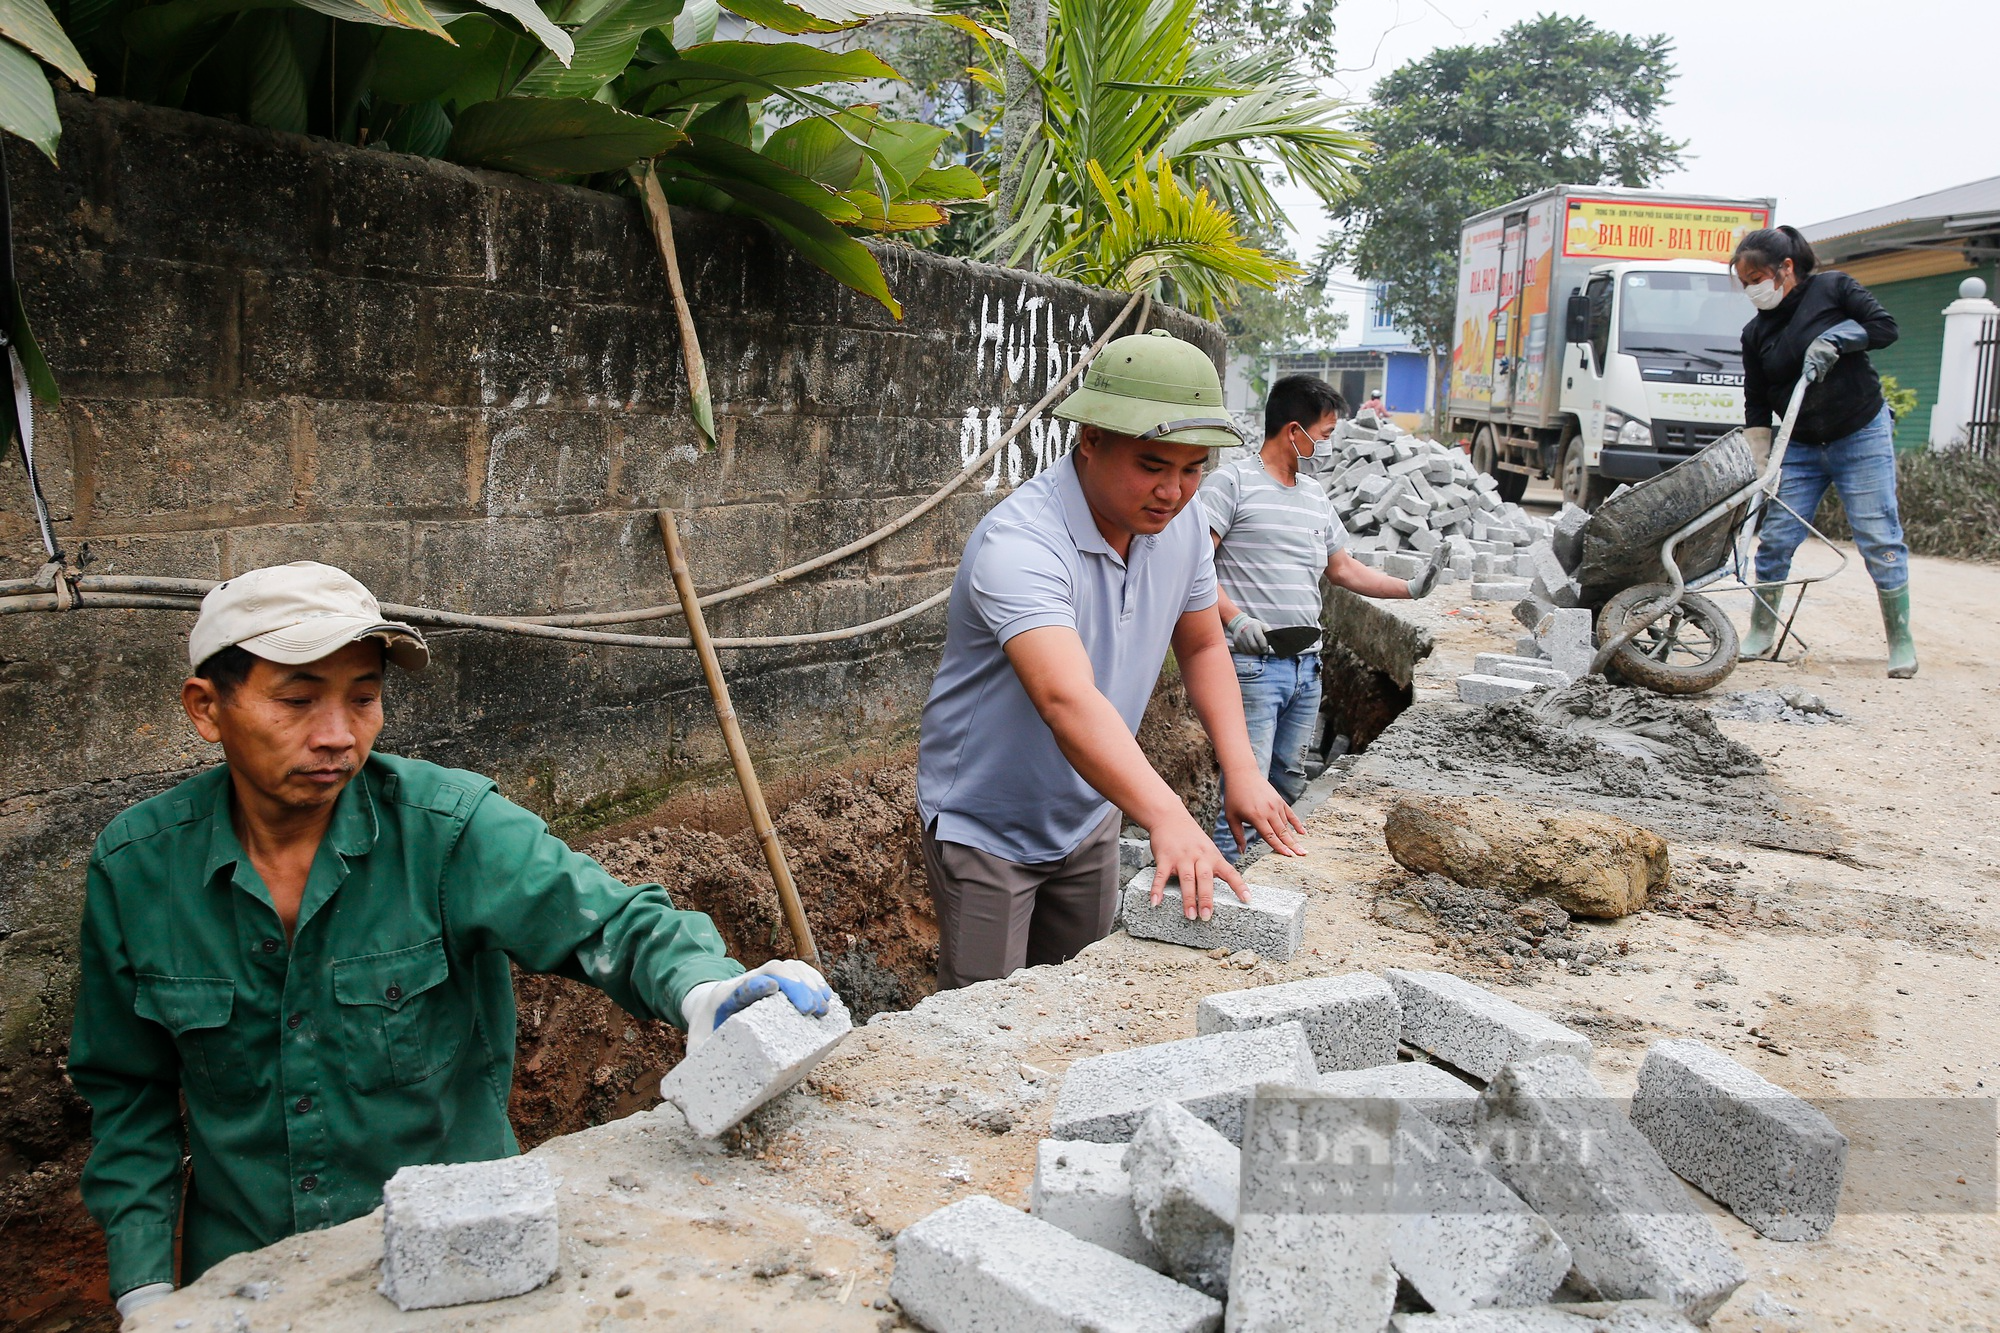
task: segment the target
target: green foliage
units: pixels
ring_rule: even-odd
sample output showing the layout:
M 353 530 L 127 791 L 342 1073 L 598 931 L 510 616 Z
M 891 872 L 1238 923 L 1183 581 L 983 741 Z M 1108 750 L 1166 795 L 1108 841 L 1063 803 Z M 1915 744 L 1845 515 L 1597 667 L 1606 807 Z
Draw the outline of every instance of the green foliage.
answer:
M 1244 233 L 1265 234 L 1281 228 L 1285 216 L 1270 191 L 1270 172 L 1282 170 L 1327 201 L 1340 197 L 1366 144 L 1346 128 L 1347 107 L 1323 96 L 1282 51 L 1199 42 L 1196 0 L 1067 0 L 1051 8 L 1047 58 L 1040 73 L 1045 109 L 1039 137 L 1026 146 L 1019 218 L 984 245 L 986 252 L 1016 264 L 1128 290 L 1148 288 L 1212 317 L 1243 285 L 1270 289 L 1298 275 L 1297 266 L 1243 241 Z
M 117 74 L 105 91 L 288 130 L 429 155 L 540 178 L 630 189 L 634 171 L 652 170 L 669 200 L 760 218 L 837 279 L 897 309 L 872 253 L 849 233 L 913 232 L 945 224 L 948 204 L 976 201 L 985 194 L 977 175 L 939 157 L 947 131 L 881 116 L 873 106 L 845 104 L 819 90 L 896 81 L 896 71 L 868 51 L 830 51 L 802 43 L 714 40 L 717 0 L 478 0 L 479 8 L 424 0 L 58 0 L 78 40 Z M 786 33 L 837 32 L 883 14 L 927 14 L 922 0 L 728 0 L 733 13 Z M 45 77 L 21 51 L 0 40 L 0 123 L 52 151 L 58 128 Z M 0 35 L 21 40 L 60 68 L 82 70 L 81 58 L 54 46 L 62 31 L 51 14 L 39 29 L 30 21 L 43 0 L 0 0 Z
M 1907 545 L 1913 554 L 2000 563 L 2000 458 L 1965 449 L 1937 450 L 1924 447 L 1901 452 L 1896 457 L 1898 505 Z M 1813 524 L 1837 540 L 1851 540 L 1852 534 L 1836 491 L 1830 487 Z
M 1197 16 L 1196 35 L 1201 42 L 1219 47 L 1248 46 L 1290 51 L 1294 64 L 1321 80 L 1333 77 L 1337 71 L 1334 14 L 1337 0 L 1203 0 Z
M 1443 48 L 1396 71 L 1379 83 L 1357 125 L 1380 149 L 1332 215 L 1339 228 L 1324 257 L 1349 264 L 1366 279 L 1388 282 L 1387 308 L 1415 342 L 1440 350 L 1450 345 L 1459 226 L 1466 216 L 1549 186 L 1565 183 L 1643 188 L 1680 163 L 1683 146 L 1663 136 L 1656 123 L 1674 72 L 1671 43 L 1663 36 L 1640 38 L 1608 32 L 1586 19 L 1547 15 L 1508 28 L 1492 45 Z
M 87 90 L 95 88 L 95 76 L 44 0 L 0 0 L 0 128 L 33 144 L 54 162 L 60 131 L 51 85 L 43 65 L 51 66 Z
M 1919 406 L 1919 396 L 1916 390 L 1903 388 L 1894 376 L 1881 376 L 1880 381 L 1881 392 L 1894 417 L 1900 422 L 1912 416 Z

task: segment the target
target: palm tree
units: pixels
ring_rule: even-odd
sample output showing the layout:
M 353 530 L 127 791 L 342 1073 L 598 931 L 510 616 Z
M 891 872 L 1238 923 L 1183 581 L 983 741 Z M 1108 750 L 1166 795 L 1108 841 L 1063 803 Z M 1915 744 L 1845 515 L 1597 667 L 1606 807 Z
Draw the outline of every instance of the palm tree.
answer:
M 1285 217 L 1271 191 L 1272 173 L 1282 170 L 1329 202 L 1344 195 L 1350 171 L 1370 146 L 1346 127 L 1347 106 L 1322 95 L 1281 50 L 1233 50 L 1195 40 L 1197 0 L 1051 0 L 1045 62 L 1038 73 L 1045 109 L 1037 137 L 1018 146 L 1021 182 L 1008 224 L 989 240 L 985 252 L 1008 262 L 1124 290 L 1165 289 L 1203 315 L 1213 316 L 1243 282 L 1266 288 L 1299 274 L 1297 266 L 1245 244 L 1244 235 L 1277 230 Z

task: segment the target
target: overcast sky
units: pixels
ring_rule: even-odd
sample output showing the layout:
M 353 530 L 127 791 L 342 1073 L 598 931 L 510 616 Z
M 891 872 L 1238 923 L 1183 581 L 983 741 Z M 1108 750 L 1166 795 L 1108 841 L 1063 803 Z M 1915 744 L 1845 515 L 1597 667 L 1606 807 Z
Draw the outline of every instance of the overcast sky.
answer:
M 1992 73 L 2000 48 L 2000 4 L 1993 0 L 1899 0 L 1887 5 L 1849 0 L 1759 5 L 1740 0 L 1677 0 L 1664 4 L 1635 4 L 1628 0 L 1340 0 L 1336 13 L 1342 77 L 1334 92 L 1360 102 L 1380 77 L 1440 46 L 1490 42 L 1511 24 L 1548 12 L 1583 15 L 1616 32 L 1665 34 L 1673 41 L 1677 76 L 1661 121 L 1668 135 L 1687 142 L 1686 167 L 1660 184 L 1701 193 L 1776 197 L 1778 221 L 1806 225 L 2000 172 L 2000 81 Z M 1296 252 L 1309 259 L 1327 229 L 1322 208 L 1303 190 L 1281 195 L 1293 209 Z M 1347 341 L 1359 327 L 1359 300 L 1354 298 Z

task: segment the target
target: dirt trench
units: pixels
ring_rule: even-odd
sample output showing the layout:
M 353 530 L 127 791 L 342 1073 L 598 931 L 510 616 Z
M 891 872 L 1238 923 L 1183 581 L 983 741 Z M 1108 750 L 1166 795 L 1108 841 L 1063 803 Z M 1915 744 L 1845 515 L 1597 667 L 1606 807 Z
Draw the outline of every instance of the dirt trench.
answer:
M 908 1009 L 933 991 L 938 932 L 921 863 L 914 765 L 907 762 L 875 770 L 835 772 L 809 784 L 773 816 L 830 978 L 859 1023 L 882 1011 Z M 107 1299 L 103 1234 L 83 1209 L 76 1182 L 88 1153 L 88 1107 L 66 1088 L 30 1103 L 0 1085 L 0 1140 L 33 1147 L 0 1182 L 0 1243 L 12 1257 L 0 1266 L 0 1327 L 35 1333 L 109 1333 L 118 1323 Z M 593 987 L 516 970 L 517 1057 L 509 1114 L 523 1149 L 657 1105 L 659 1078 L 684 1054 L 684 1036 L 667 1023 L 634 1018 Z M 748 828 L 723 833 L 678 823 L 613 834 L 578 844 L 626 883 L 662 883 L 677 905 L 710 914 L 733 955 L 750 967 L 789 952 L 790 940 L 768 870 Z M 1212 819 L 1220 797 L 1214 752 L 1169 664 L 1138 736 L 1150 760 L 1199 818 Z M 734 805 L 733 791 L 700 805 L 724 811 Z
M 773 817 L 829 978 L 859 1023 L 878 1013 L 911 1008 L 935 989 L 937 927 L 921 862 L 914 765 L 902 764 L 875 771 L 831 774 L 782 807 Z M 633 1018 L 594 988 L 560 978 L 517 973 L 517 1067 L 509 1114 L 524 1149 L 658 1104 L 658 1079 L 684 1052 L 684 1036 L 668 1024 Z M 790 939 L 770 875 L 749 829 L 726 834 L 680 825 L 663 825 L 581 846 L 626 883 L 663 883 L 677 905 L 710 914 L 733 955 L 750 967 L 789 953 Z M 1212 821 L 1221 795 L 1213 749 L 1170 665 L 1149 706 L 1137 738 L 1150 761 L 1198 818 Z

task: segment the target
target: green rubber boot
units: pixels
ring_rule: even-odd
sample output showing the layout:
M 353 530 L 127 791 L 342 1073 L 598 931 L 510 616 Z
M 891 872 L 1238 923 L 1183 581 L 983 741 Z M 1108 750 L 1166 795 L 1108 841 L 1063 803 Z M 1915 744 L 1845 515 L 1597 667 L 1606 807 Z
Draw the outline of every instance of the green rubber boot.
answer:
M 1917 675 L 1918 660 L 1909 625 L 1909 594 L 1907 585 L 1896 590 L 1878 592 L 1888 646 L 1888 678 L 1907 679 Z
M 1771 653 L 1778 627 L 1778 609 L 1782 596 L 1782 585 L 1757 585 L 1753 590 L 1751 624 L 1748 632 L 1741 642 L 1740 657 L 1745 660 L 1763 659 Z

